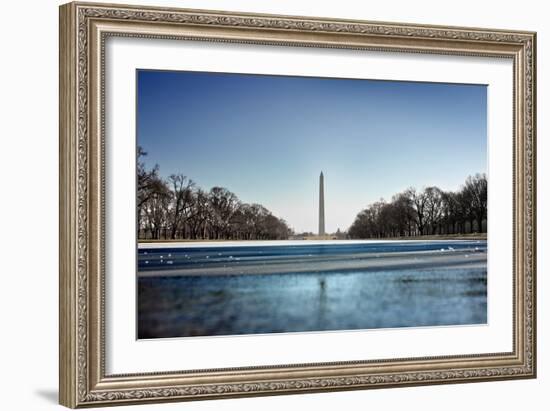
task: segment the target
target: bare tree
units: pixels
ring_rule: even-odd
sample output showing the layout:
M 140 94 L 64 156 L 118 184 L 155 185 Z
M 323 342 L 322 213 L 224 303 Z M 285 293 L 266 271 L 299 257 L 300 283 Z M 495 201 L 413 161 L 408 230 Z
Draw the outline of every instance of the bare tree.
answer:
M 239 205 L 239 201 L 236 195 L 227 189 L 222 187 L 213 187 L 210 191 L 209 198 L 212 214 L 212 219 L 211 224 L 216 238 L 227 238 L 229 233 L 229 228 L 231 220 Z
M 450 192 L 442 192 L 442 222 L 446 234 L 454 234 L 458 229 L 457 224 L 460 217 L 458 212 L 460 211 L 457 194 L 449 191 Z
M 483 222 L 487 217 L 487 179 L 485 174 L 477 174 L 467 178 L 465 183 L 458 192 L 444 192 L 436 186 L 428 187 L 420 192 L 412 187 L 403 192 L 393 196 L 391 202 L 387 203 L 383 200 L 373 203 L 358 213 L 348 232 L 350 238 L 370 238 L 424 235 L 466 233 L 469 224 L 469 232 L 474 232 L 474 222 L 479 232 L 483 231 Z
M 137 222 L 138 238 L 168 238 L 175 239 L 179 238 L 252 239 L 286 239 L 292 232 L 285 221 L 276 217 L 266 208 L 258 204 L 242 204 L 234 193 L 223 187 L 213 187 L 208 193 L 196 186 L 193 181 L 181 173 L 170 175 L 166 181 L 160 177 L 158 164 L 149 170 L 143 160 L 147 154 L 142 147 L 138 147 L 137 156 Z
M 436 233 L 437 227 L 441 219 L 443 212 L 443 203 L 442 192 L 439 188 L 435 187 L 427 187 L 424 191 L 423 195 L 425 199 L 425 221 L 426 225 L 430 228 L 432 235 Z
M 175 240 L 178 230 L 183 230 L 186 221 L 188 217 L 191 206 L 192 207 L 194 182 L 181 174 L 173 174 L 169 176 L 169 182 L 172 188 L 172 206 L 170 210 L 170 220 L 171 230 L 170 238 Z
M 415 212 L 411 198 L 408 196 L 406 192 L 403 192 L 393 196 L 392 201 L 393 206 L 394 204 L 394 210 L 396 217 L 399 233 L 402 236 L 406 235 L 411 236 L 413 231 L 414 223 L 414 218 Z
M 190 236 L 192 239 L 201 238 L 206 238 L 207 222 L 211 217 L 208 194 L 201 189 L 197 189 L 194 195 L 187 223 L 190 229 Z
M 487 179 L 486 174 L 478 174 L 480 173 L 470 176 L 466 179 L 464 189 L 467 193 L 470 200 L 471 210 L 471 215 L 476 219 L 477 225 L 477 230 L 481 232 L 483 231 L 482 226 L 483 221 L 487 216 Z
M 383 220 L 388 213 L 383 211 L 388 204 L 381 200 L 372 204 L 358 214 L 354 222 L 348 231 L 349 235 L 353 238 L 378 238 L 386 236 L 387 229 L 388 225 Z
M 165 182 L 160 178 L 158 165 L 155 165 L 151 170 L 147 170 L 143 159 L 147 154 L 142 147 L 138 146 L 137 151 L 137 191 L 136 195 L 137 209 L 137 225 L 138 231 L 142 226 L 142 219 L 145 211 L 144 207 L 154 196 L 165 193 Z
M 144 205 L 144 228 L 150 232 L 151 239 L 160 239 L 163 228 L 165 231 L 166 224 L 165 224 L 168 217 L 171 197 L 170 192 L 167 186 L 163 185 L 160 189 L 153 194 Z
M 417 192 L 415 188 L 410 188 L 406 191 L 406 195 L 410 198 L 414 212 L 415 220 L 418 231 L 420 235 L 424 234 L 424 230 L 426 217 L 426 207 L 427 199 L 424 192 Z

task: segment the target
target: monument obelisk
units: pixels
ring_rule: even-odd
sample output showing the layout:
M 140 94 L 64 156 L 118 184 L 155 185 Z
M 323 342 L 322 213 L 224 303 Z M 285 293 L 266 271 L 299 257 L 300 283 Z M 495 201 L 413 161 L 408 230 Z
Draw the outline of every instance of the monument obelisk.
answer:
M 325 234 L 325 223 L 324 200 L 324 179 L 323 172 L 321 172 L 319 179 L 319 226 L 318 235 L 320 236 L 324 236 Z

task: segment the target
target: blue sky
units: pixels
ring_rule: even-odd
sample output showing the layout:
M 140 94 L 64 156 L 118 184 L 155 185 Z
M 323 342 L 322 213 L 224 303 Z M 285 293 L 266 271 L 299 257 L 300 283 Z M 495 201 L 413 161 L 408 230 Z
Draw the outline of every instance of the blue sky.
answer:
M 452 84 L 213 73 L 137 70 L 137 140 L 147 153 L 146 164 L 151 167 L 158 163 L 162 176 L 181 172 L 207 191 L 214 186 L 223 186 L 234 192 L 242 201 L 260 203 L 285 220 L 297 231 L 317 231 L 318 175 L 323 170 L 325 178 L 325 199 L 326 229 L 330 232 L 347 229 L 361 209 L 380 198 L 390 199 L 392 195 L 411 186 L 419 188 L 435 185 L 443 189 L 457 189 L 468 175 L 487 170 L 486 86 Z

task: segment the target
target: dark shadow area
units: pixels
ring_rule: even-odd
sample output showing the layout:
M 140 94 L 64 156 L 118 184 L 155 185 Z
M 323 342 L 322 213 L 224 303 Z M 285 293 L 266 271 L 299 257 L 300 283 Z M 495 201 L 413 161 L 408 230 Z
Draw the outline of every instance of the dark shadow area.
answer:
M 35 394 L 40 397 L 41 397 L 51 403 L 58 404 L 58 390 L 54 389 L 41 389 L 36 391 L 35 390 Z

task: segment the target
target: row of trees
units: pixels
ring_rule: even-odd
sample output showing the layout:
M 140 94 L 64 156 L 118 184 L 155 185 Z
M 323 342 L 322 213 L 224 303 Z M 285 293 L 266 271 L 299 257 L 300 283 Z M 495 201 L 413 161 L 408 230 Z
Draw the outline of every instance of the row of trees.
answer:
M 456 192 L 442 190 L 437 187 L 428 187 L 421 191 L 411 188 L 393 196 L 391 202 L 382 200 L 370 205 L 359 213 L 348 231 L 348 236 L 352 238 L 376 238 L 444 234 L 461 234 L 486 231 L 487 205 L 487 179 L 486 174 L 476 174 L 468 177 L 462 187 Z
M 229 239 L 240 240 L 287 239 L 292 232 L 284 220 L 276 217 L 267 209 L 259 204 L 249 204 L 241 202 L 235 194 L 223 187 L 213 187 L 208 192 L 196 186 L 193 181 L 182 174 L 174 174 L 165 179 L 159 175 L 159 166 L 148 170 L 142 160 L 146 153 L 138 146 L 137 187 L 137 211 L 138 239 Z

